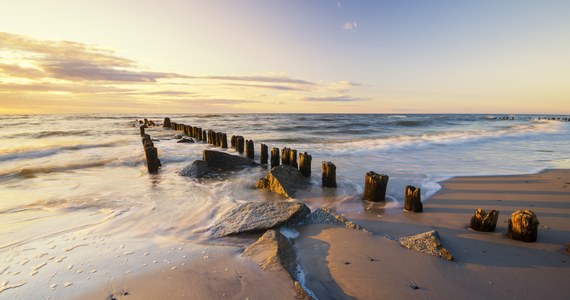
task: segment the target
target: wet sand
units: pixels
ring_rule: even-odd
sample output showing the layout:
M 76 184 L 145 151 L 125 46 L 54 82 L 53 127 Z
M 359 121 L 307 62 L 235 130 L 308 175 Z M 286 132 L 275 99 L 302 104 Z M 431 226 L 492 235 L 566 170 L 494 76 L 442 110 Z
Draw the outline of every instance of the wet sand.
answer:
M 483 297 L 490 299 L 566 299 L 570 291 L 570 256 L 564 251 L 570 241 L 570 170 L 548 170 L 538 174 L 514 176 L 459 177 L 443 182 L 441 191 L 424 203 L 424 212 L 419 214 L 405 213 L 399 208 L 383 210 L 380 206 L 373 206 L 364 213 L 346 214 L 350 219 L 366 228 L 367 232 L 330 225 L 308 225 L 297 228 L 301 235 L 294 240 L 299 262 L 305 273 L 306 285 L 319 299 L 475 299 Z M 283 272 L 263 271 L 253 261 L 239 257 L 244 246 L 210 246 L 208 258 L 192 256 L 183 266 L 176 269 L 158 269 L 124 278 L 120 283 L 109 284 L 85 295 L 84 299 L 105 299 L 112 294 L 117 299 L 295 299 L 296 295 L 291 279 Z M 435 229 L 440 233 L 442 244 L 455 256 L 452 262 L 403 248 L 394 239 Z M 506 237 L 508 217 L 517 209 L 530 209 L 537 214 L 540 224 L 537 243 L 530 243 L 510 240 Z M 467 228 L 470 218 L 479 206 L 486 210 L 495 209 L 501 211 L 496 231 L 492 233 L 473 232 Z M 120 295 L 123 290 L 129 294 Z

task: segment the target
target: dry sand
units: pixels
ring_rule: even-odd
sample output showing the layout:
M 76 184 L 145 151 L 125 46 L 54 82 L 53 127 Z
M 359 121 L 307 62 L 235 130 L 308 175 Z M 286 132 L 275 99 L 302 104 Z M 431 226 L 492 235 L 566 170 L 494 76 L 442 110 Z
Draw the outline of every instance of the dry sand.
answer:
M 419 214 L 405 213 L 399 208 L 385 210 L 378 205 L 372 206 L 363 213 L 345 215 L 366 228 L 367 232 L 329 225 L 309 225 L 298 228 L 300 236 L 294 240 L 300 264 L 305 272 L 306 286 L 321 299 L 475 299 L 483 297 L 489 299 L 567 299 L 570 294 L 570 257 L 564 250 L 570 241 L 570 170 L 549 170 L 536 175 L 476 177 L 459 177 L 443 182 L 441 191 L 424 203 L 424 212 Z M 281 272 L 263 271 L 252 261 L 239 257 L 243 247 L 220 246 L 210 253 L 208 259 L 194 258 L 176 270 L 159 270 L 130 277 L 86 295 L 86 299 L 106 299 L 111 293 L 119 299 L 295 299 L 296 293 L 289 278 Z M 440 233 L 443 245 L 454 255 L 454 262 L 403 248 L 395 241 L 381 236 L 396 238 L 433 229 Z M 507 221 L 511 213 L 519 209 L 529 209 L 537 213 L 540 223 L 537 243 L 530 243 L 509 240 L 506 236 Z M 474 232 L 467 228 L 470 218 L 479 206 L 486 210 L 495 209 L 501 211 L 495 233 Z M 128 295 L 120 296 L 121 289 L 128 291 Z

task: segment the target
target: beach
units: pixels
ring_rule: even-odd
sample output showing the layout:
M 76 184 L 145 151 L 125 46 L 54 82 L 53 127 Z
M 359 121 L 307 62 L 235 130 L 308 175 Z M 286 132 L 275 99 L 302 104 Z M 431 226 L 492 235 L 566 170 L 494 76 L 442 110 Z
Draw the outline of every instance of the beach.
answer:
M 0 121 L 0 137 L 7 141 L 0 148 L 0 264 L 0 299 L 179 299 L 266 299 L 317 298 L 400 299 L 420 295 L 425 298 L 506 298 L 547 296 L 553 300 L 568 293 L 567 255 L 563 251 L 570 241 L 568 234 L 568 155 L 567 138 L 570 123 L 521 116 L 509 121 L 486 115 L 262 115 L 171 115 L 172 120 L 232 134 L 238 133 L 255 142 L 254 162 L 259 162 L 261 142 L 280 149 L 285 146 L 312 155 L 311 175 L 303 180 L 292 200 L 266 189 L 256 188 L 256 183 L 270 172 L 270 166 L 256 165 L 225 170 L 212 168 L 201 178 L 179 176 L 180 171 L 203 156 L 204 151 L 219 151 L 244 159 L 235 149 L 224 149 L 193 138 L 195 143 L 179 143 L 183 132 L 159 126 L 146 128 L 163 164 L 156 175 L 148 173 L 137 117 L 130 115 L 92 115 L 9 116 Z M 266 230 L 217 238 L 213 233 L 228 211 L 245 204 L 274 204 L 298 201 L 315 214 L 322 206 L 347 219 L 341 222 L 316 218 L 318 222 L 294 224 L 279 228 L 294 254 L 294 270 L 283 268 L 274 251 L 282 246 L 261 246 L 250 255 L 242 255 Z M 540 222 L 537 243 L 514 241 L 506 238 L 506 222 L 512 212 L 521 209 L 534 210 Z M 400 246 L 398 239 L 436 229 L 443 245 L 454 257 L 452 262 Z M 385 202 L 375 203 L 362 200 L 365 173 L 369 170 L 389 175 Z M 500 210 L 496 232 L 487 233 L 468 230 L 469 220 L 477 208 Z M 423 213 L 403 213 L 405 185 L 419 186 L 424 207 Z M 335 163 L 337 188 L 321 187 L 321 160 Z M 156 124 L 162 123 L 163 116 L 151 116 Z
M 367 229 L 363 231 L 325 224 L 297 226 L 300 235 L 293 240 L 299 263 L 305 273 L 306 287 L 320 299 L 450 299 L 454 298 L 469 299 L 565 299 L 570 289 L 570 256 L 564 252 L 570 240 L 570 170 L 549 170 L 536 174 L 509 176 L 457 177 L 444 182 L 441 191 L 425 202 L 423 213 L 409 213 L 396 209 L 388 209 L 381 216 L 372 212 L 364 217 L 350 219 Z M 240 256 L 244 247 L 214 246 L 219 249 L 208 258 L 198 257 L 177 270 L 161 269 L 145 274 L 136 274 L 87 295 L 84 299 L 104 299 L 112 294 L 118 299 L 154 299 L 158 298 L 183 299 L 295 299 L 296 294 L 291 280 L 281 271 L 264 271 L 252 261 Z M 453 254 L 453 262 L 446 261 L 441 258 L 406 249 L 387 236 L 397 238 L 436 229 L 440 234 L 443 246 Z M 519 209 L 529 209 L 536 213 L 540 222 L 538 241 L 531 243 L 511 240 L 506 237 L 507 228 L 506 223 L 511 213 Z M 499 210 L 500 215 L 495 232 L 476 232 L 468 229 L 469 219 L 478 207 Z M 127 291 L 129 295 L 121 296 L 121 291 Z

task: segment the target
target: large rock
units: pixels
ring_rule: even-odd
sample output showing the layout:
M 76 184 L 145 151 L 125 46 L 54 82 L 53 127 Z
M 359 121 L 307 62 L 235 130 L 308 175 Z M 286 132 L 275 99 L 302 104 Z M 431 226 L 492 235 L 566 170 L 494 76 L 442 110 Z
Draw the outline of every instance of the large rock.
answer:
M 303 203 L 298 201 L 273 201 L 269 202 L 252 202 L 237 204 L 231 209 L 218 218 L 212 228 L 212 236 L 216 237 L 220 237 L 247 232 L 258 231 L 276 228 L 283 225 L 292 224 L 298 222 L 303 219 L 310 213 L 310 209 Z
M 429 254 L 443 258 L 450 261 L 454 258 L 451 253 L 441 245 L 439 234 L 435 231 L 428 231 L 430 232 L 421 233 L 416 235 L 404 237 L 400 239 L 400 244 L 407 248 L 420 252 Z
M 179 175 L 184 176 L 195 178 L 199 178 L 204 176 L 208 171 L 208 164 L 206 161 L 202 160 L 198 160 L 194 161 L 185 167 L 179 174 Z
M 296 193 L 298 188 L 302 187 L 307 185 L 307 180 L 298 169 L 285 165 L 282 165 L 275 167 L 263 178 L 259 179 L 256 185 L 257 188 L 266 188 L 274 192 L 284 196 L 288 198 L 294 197 Z
M 285 269 L 293 278 L 296 271 L 297 265 L 295 252 L 291 243 L 286 237 L 277 230 L 268 230 L 265 234 L 254 243 L 246 248 L 242 254 L 243 257 L 248 257 L 258 263 L 263 270 L 271 270 L 275 271 Z
M 296 254 L 292 244 L 286 237 L 277 230 L 268 230 L 265 234 L 254 243 L 245 249 L 241 256 L 252 260 L 259 264 L 262 270 L 282 273 L 286 276 L 290 277 L 293 281 L 293 286 L 297 294 L 296 299 L 301 299 L 313 300 L 314 298 L 306 292 L 302 286 L 298 281 L 298 264 L 296 258 Z
M 227 169 L 252 166 L 258 165 L 254 161 L 248 158 L 223 152 L 210 150 L 203 150 L 203 160 L 207 161 L 209 168 Z

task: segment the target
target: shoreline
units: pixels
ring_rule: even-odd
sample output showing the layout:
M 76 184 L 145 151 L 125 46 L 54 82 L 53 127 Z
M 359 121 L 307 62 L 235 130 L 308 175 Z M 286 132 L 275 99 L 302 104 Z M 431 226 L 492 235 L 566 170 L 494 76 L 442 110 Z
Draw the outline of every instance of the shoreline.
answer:
M 366 299 L 381 298 L 439 298 L 460 297 L 464 299 L 474 299 L 484 296 L 491 299 L 510 298 L 535 298 L 564 299 L 570 290 L 567 280 L 570 276 L 570 256 L 564 251 L 570 241 L 570 169 L 547 169 L 535 174 L 486 176 L 459 176 L 443 181 L 441 190 L 424 203 L 424 213 L 394 213 L 386 211 L 382 214 L 364 213 L 357 215 L 345 214 L 347 218 L 364 227 L 369 232 L 359 231 L 331 225 L 305 225 L 295 228 L 300 234 L 294 241 L 298 261 L 304 272 L 306 287 L 322 299 L 333 297 Z M 230 298 L 235 299 L 271 297 L 275 299 L 294 299 L 297 295 L 290 279 L 281 272 L 264 271 L 252 261 L 239 256 L 244 246 L 209 246 L 215 254 L 206 259 L 198 257 L 186 262 L 187 268 L 140 273 L 123 280 L 122 285 L 129 295 L 120 295 L 120 290 L 111 291 L 108 287 L 99 287 L 82 299 L 105 299 L 111 293 L 118 299 L 142 299 L 168 295 L 173 298 L 214 299 Z M 380 237 L 386 235 L 398 238 L 434 229 L 439 232 L 443 246 L 452 252 L 455 261 L 448 262 L 436 257 L 405 249 L 392 240 Z M 537 214 L 540 224 L 537 242 L 530 244 L 506 238 L 506 220 L 516 209 L 531 209 Z M 476 232 L 467 228 L 470 218 L 478 207 L 488 210 L 497 208 L 500 212 L 496 231 L 490 233 Z M 219 270 L 239 270 L 224 273 Z

